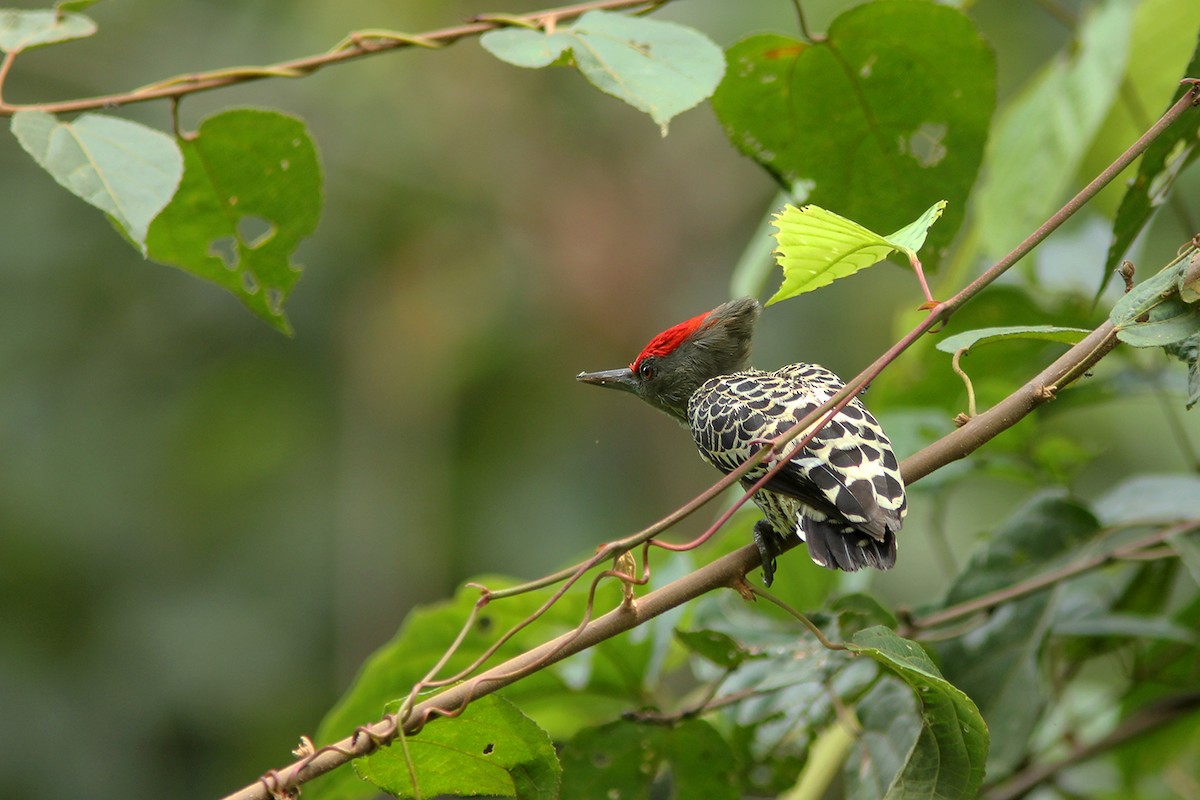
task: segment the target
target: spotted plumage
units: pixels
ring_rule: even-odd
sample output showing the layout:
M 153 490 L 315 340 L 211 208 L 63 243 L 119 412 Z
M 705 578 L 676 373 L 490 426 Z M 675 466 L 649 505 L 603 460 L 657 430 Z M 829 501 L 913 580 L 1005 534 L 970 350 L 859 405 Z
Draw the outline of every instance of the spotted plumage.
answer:
M 821 366 L 799 363 L 770 372 L 747 368 L 754 325 L 761 310 L 756 300 L 734 300 L 663 331 L 650 341 L 628 368 L 579 375 L 578 380 L 631 392 L 687 425 L 703 458 L 726 474 L 741 465 L 763 442 L 785 432 L 842 388 L 842 380 Z M 753 498 L 766 517 L 755 526 L 755 541 L 762 553 L 765 582 L 771 584 L 775 558 L 787 540 L 796 535 L 807 543 L 811 558 L 823 567 L 851 571 L 866 567 L 889 569 L 896 561 L 896 537 L 906 512 L 906 498 L 895 455 L 883 430 L 857 398 L 851 400 L 802 450 L 797 448 L 798 437 L 791 440 L 776 457 L 788 462 Z M 756 466 L 742 480 L 750 488 L 777 460 Z
M 906 510 L 904 487 L 892 446 L 875 419 L 855 397 L 801 451 L 796 450 L 797 436 L 780 453 L 789 463 L 752 498 L 766 516 L 755 532 L 764 553 L 777 550 L 782 541 L 795 535 L 807 542 L 811 558 L 823 567 L 852 571 L 867 566 L 884 570 L 894 565 L 896 557 L 895 533 L 900 530 Z M 688 404 L 688 424 L 702 457 L 725 474 L 738 467 L 766 440 L 781 435 L 843 387 L 841 379 L 821 366 L 795 363 L 772 372 L 746 370 L 709 379 L 694 392 Z M 750 471 L 741 482 L 749 489 L 774 463 L 769 461 Z

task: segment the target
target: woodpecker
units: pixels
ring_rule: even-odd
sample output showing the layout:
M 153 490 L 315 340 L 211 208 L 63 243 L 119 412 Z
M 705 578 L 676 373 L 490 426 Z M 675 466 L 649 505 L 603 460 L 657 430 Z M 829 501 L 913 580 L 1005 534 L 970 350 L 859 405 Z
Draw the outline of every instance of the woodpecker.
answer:
M 726 474 L 739 466 L 768 440 L 784 432 L 843 388 L 844 382 L 829 370 L 815 364 L 795 363 L 771 372 L 748 368 L 753 330 L 762 308 L 756 300 L 736 299 L 678 324 L 654 336 L 628 367 L 577 375 L 578 381 L 628 391 L 687 426 L 703 459 Z M 855 397 L 799 452 L 796 436 L 783 447 L 779 456 L 788 463 L 752 497 L 765 516 L 754 527 L 754 540 L 762 556 L 765 585 L 771 586 L 776 558 L 792 536 L 806 542 L 811 559 L 824 568 L 848 571 L 892 568 L 896 559 L 896 533 L 901 529 L 907 506 L 904 486 L 890 441 L 875 419 Z M 769 460 L 750 470 L 740 481 L 747 490 L 772 468 Z

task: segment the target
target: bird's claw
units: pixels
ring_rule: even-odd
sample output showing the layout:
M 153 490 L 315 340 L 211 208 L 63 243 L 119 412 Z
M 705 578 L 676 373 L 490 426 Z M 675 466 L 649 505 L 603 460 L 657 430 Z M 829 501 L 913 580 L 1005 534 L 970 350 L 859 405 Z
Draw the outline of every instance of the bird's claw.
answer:
M 759 520 L 753 530 L 753 540 L 759 552 L 762 563 L 764 586 L 770 587 L 774 578 L 776 558 L 780 553 L 778 538 L 774 530 L 766 520 Z

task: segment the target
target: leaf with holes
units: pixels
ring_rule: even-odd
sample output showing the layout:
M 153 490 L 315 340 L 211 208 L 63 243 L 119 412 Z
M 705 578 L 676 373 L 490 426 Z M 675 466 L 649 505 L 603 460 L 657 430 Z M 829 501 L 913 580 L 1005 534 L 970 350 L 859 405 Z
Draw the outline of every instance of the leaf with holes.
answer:
M 915 221 L 888 236 L 879 235 L 857 223 L 813 204 L 798 208 L 789 204 L 772 219 L 777 230 L 777 262 L 783 270 L 784 280 L 780 288 L 768 301 L 768 305 L 814 290 L 873 265 L 896 251 L 901 251 L 912 261 L 916 261 L 916 250 L 924 243 L 927 231 L 940 216 L 947 202 L 940 201 L 929 208 Z
M 85 114 L 70 122 L 61 122 L 54 115 L 38 111 L 22 111 L 14 115 L 12 129 L 20 144 L 55 180 L 74 194 L 107 214 L 144 253 L 148 226 L 170 200 L 180 182 L 184 166 L 179 148 L 169 136 L 137 123 L 97 114 Z
M 561 61 L 568 52 L 581 73 L 597 88 L 650 115 L 665 135 L 669 121 L 678 114 L 693 107 L 711 95 L 719 83 L 725 70 L 724 54 L 710 39 L 693 29 L 671 22 L 594 10 L 582 15 L 574 25 L 561 27 L 549 35 L 538 30 L 509 28 L 489 32 L 480 38 L 482 46 L 498 58 L 514 65 L 530 68 L 544 67 Z
M 416 798 L 455 795 L 515 797 L 525 800 L 553 800 L 558 797 L 561 769 L 549 736 L 510 702 L 495 694 L 473 700 L 460 715 L 439 720 L 406 741 L 407 749 L 399 743 L 354 761 L 355 771 L 366 780 L 397 798 Z
M 57 13 L 53 10 L 6 10 L 0 10 L 0 51 L 17 53 L 45 45 L 87 37 L 95 33 L 97 29 L 95 22 L 88 17 L 75 13 Z
M 186 270 L 235 294 L 245 306 L 279 330 L 290 335 L 292 329 L 282 308 L 301 271 L 291 260 L 296 248 L 316 228 L 322 204 L 322 177 L 317 152 L 301 119 L 265 110 L 241 109 L 223 112 L 204 120 L 195 136 L 180 141 L 186 169 L 177 194 L 150 227 L 146 242 L 150 259 Z
M 584 730 L 562 747 L 563 798 L 645 798 L 651 796 L 651 786 L 659 783 L 660 775 L 668 774 L 672 789 L 670 796 L 684 798 L 709 798 L 713 800 L 734 800 L 742 796 L 737 789 L 737 763 L 729 744 L 711 724 L 702 719 L 690 718 L 670 726 L 619 721 Z
M 934 270 L 961 224 L 982 158 L 995 97 L 995 65 L 991 50 L 965 13 L 926 1 L 858 4 L 832 21 L 826 41 L 810 44 L 777 35 L 754 35 L 727 49 L 728 70 L 711 103 L 732 144 L 771 173 L 796 201 L 832 208 L 874 230 L 896 230 L 940 197 L 949 199 L 945 222 L 932 231 L 923 256 L 926 267 Z

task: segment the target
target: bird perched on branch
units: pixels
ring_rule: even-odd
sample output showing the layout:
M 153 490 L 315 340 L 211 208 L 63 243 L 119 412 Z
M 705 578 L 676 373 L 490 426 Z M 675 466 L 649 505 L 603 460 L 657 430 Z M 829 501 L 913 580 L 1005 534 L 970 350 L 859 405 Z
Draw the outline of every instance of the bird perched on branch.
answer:
M 688 426 L 702 457 L 724 473 L 733 471 L 768 441 L 784 433 L 845 386 L 837 376 L 819 365 L 796 363 L 771 372 L 748 368 L 753 330 L 761 309 L 755 300 L 745 298 L 731 301 L 672 327 L 653 337 L 628 367 L 577 375 L 578 381 L 629 391 Z M 811 559 L 825 568 L 852 571 L 865 567 L 888 570 L 896 561 L 896 537 L 906 512 L 905 489 L 890 442 L 875 419 L 855 397 L 803 449 L 796 448 L 800 435 L 781 447 L 779 457 L 788 461 L 752 498 L 766 516 L 754 526 L 754 539 L 762 556 L 765 584 L 771 585 L 776 557 L 790 536 L 806 541 Z M 769 459 L 751 469 L 740 481 L 748 489 L 774 465 Z

